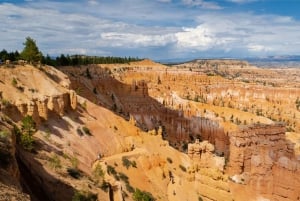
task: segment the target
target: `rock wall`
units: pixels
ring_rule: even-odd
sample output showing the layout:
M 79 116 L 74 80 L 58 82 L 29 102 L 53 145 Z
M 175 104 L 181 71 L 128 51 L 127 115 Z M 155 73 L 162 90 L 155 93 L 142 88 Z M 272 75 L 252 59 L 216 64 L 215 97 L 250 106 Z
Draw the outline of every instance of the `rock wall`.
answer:
M 40 99 L 36 98 L 24 103 L 23 101 L 19 100 L 15 102 L 15 105 L 13 104 L 9 107 L 3 109 L 4 112 L 10 115 L 10 113 L 11 115 L 14 111 L 19 113 L 23 116 L 29 115 L 33 117 L 34 121 L 38 124 L 43 120 L 48 120 L 48 118 L 50 114 L 50 112 L 52 112 L 59 115 L 59 116 L 63 116 L 66 110 L 72 109 L 75 110 L 77 106 L 77 100 L 76 93 L 72 90 L 69 91 L 60 95 L 52 96 L 44 96 L 44 98 Z
M 26 201 L 30 200 L 29 196 L 23 193 L 20 182 L 20 176 L 19 167 L 17 163 L 15 155 L 16 151 L 16 136 L 12 133 L 13 128 L 6 122 L 7 118 L 3 116 L 0 111 L 0 200 L 11 200 Z
M 225 162 L 225 158 L 214 155 L 215 147 L 207 141 L 202 141 L 201 143 L 198 139 L 194 144 L 189 144 L 188 147 L 188 154 L 191 159 L 196 163 L 199 168 L 210 168 L 217 169 L 222 172 L 224 171 Z
M 273 200 L 280 200 L 291 201 L 300 200 L 300 180 L 296 177 L 300 172 L 300 163 L 294 155 L 293 145 L 286 141 L 285 136 L 285 126 L 281 124 L 274 125 L 254 125 L 240 131 L 231 133 L 230 138 L 230 149 L 229 162 L 227 170 L 234 182 L 246 184 L 245 187 L 250 189 L 258 194 L 264 195 Z

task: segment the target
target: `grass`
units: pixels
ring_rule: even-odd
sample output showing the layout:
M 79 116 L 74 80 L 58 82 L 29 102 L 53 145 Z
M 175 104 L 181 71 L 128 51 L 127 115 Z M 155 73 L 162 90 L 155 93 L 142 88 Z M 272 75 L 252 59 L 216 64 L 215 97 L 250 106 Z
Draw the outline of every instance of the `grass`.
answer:
M 54 169 L 55 170 L 60 169 L 62 168 L 61 161 L 58 156 L 57 154 L 53 154 L 53 156 L 49 158 L 50 167 Z

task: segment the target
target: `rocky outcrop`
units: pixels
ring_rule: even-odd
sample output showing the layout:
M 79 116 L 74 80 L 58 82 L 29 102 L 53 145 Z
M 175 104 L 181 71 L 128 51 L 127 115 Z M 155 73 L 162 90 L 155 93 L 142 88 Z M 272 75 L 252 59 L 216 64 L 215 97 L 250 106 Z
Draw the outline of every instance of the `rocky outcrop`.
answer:
M 224 171 L 225 162 L 225 158 L 223 157 L 219 157 L 215 155 L 214 154 L 215 149 L 214 145 L 210 144 L 208 141 L 204 141 L 200 142 L 199 140 L 195 140 L 197 141 L 193 144 L 189 144 L 188 147 L 188 154 L 189 156 L 193 161 L 195 163 L 201 168 L 214 168 L 220 170 L 221 172 Z
M 36 123 L 40 123 L 41 120 L 48 120 L 50 112 L 54 112 L 62 117 L 67 110 L 71 109 L 75 110 L 77 105 L 77 97 L 75 91 L 69 89 L 70 82 L 66 75 L 50 66 L 45 66 L 40 70 L 32 66 L 27 65 L 25 66 L 18 66 L 15 68 L 0 69 L 0 76 L 1 84 L 0 82 L 1 99 L 9 104 L 11 107 L 2 108 L 8 115 L 13 116 L 16 112 L 20 116 L 31 115 Z
M 26 194 L 22 192 L 18 189 L 15 188 L 11 186 L 6 185 L 0 182 L 0 200 L 5 201 L 29 201 L 31 200 L 29 196 L 29 195 Z
M 246 184 L 245 188 L 249 188 L 258 194 L 264 195 L 274 200 L 283 200 L 287 201 L 298 200 L 300 199 L 300 193 L 299 189 L 300 185 L 300 180 L 295 177 L 300 171 L 300 163 L 296 158 L 293 151 L 293 145 L 286 141 L 285 136 L 285 126 L 281 124 L 274 125 L 254 125 L 240 131 L 232 133 L 230 137 L 230 151 L 229 162 L 227 170 L 235 182 L 241 182 Z
M 4 116 L 0 112 L 0 170 L 0 200 L 7 201 L 15 200 L 22 201 L 28 201 L 30 200 L 29 196 L 22 192 L 20 181 L 20 174 L 18 165 L 15 157 L 16 147 L 16 141 L 15 136 L 12 132 L 12 127 L 7 124 Z

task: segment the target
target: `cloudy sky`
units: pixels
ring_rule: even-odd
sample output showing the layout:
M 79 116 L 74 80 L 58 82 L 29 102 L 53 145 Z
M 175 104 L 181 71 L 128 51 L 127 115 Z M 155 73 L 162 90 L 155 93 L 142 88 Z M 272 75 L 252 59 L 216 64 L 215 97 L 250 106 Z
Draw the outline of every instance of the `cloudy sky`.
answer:
M 62 54 L 82 54 L 104 56 L 130 56 L 155 59 L 193 58 L 234 57 L 238 58 L 273 55 L 293 55 L 300 54 L 300 0 L 294 0 L 80 0 L 51 1 L 45 0 L 0 0 L 0 49 L 5 49 L 9 51 L 22 50 L 24 41 L 27 36 L 34 38 L 43 54 L 48 54 L 54 56 Z

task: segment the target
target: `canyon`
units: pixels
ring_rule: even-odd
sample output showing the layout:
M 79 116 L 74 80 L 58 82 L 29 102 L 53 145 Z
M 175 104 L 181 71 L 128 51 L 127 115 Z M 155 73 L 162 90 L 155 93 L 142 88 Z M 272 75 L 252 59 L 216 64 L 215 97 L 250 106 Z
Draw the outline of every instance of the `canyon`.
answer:
M 74 200 L 78 195 L 88 197 L 92 200 L 133 200 L 139 190 L 156 200 L 189 201 L 203 200 L 208 201 L 245 200 L 300 201 L 300 180 L 297 176 L 300 172 L 300 112 L 298 104 L 300 95 L 300 68 L 274 69 L 263 69 L 252 65 L 245 61 L 229 60 L 198 60 L 169 66 L 146 60 L 121 64 L 99 64 L 76 66 L 65 66 L 56 68 L 49 66 L 34 67 L 27 64 L 17 64 L 12 67 L 3 64 L 0 68 L 0 112 L 1 122 L 0 149 L 1 153 L 0 198 L 4 200 Z M 29 151 L 21 144 L 19 131 L 24 127 L 23 118 L 31 116 L 35 124 L 33 150 Z

